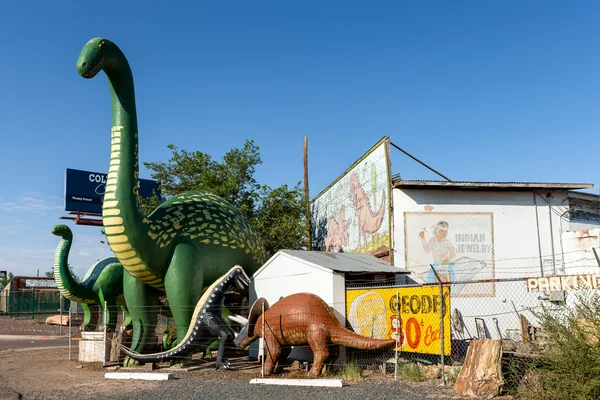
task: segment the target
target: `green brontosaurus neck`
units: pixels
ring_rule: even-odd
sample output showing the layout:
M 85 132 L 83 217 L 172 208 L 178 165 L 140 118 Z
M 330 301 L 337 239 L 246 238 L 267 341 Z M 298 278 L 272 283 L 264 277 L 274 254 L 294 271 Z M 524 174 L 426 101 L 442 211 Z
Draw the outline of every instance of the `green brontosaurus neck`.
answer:
M 72 233 L 68 232 L 56 233 L 61 239 L 55 253 L 54 266 L 54 277 L 60 292 L 66 298 L 73 301 L 81 303 L 93 303 L 93 299 L 96 297 L 93 291 L 77 282 L 70 272 L 68 264 L 68 258 L 72 242 Z
M 162 259 L 161 249 L 156 247 L 148 235 L 150 221 L 146 219 L 140 207 L 139 196 L 138 133 L 133 75 L 126 57 L 116 45 L 106 39 L 96 38 L 88 42 L 82 51 L 78 60 L 77 66 L 83 77 L 90 78 L 96 75 L 99 70 L 103 70 L 107 74 L 112 105 L 111 156 L 103 207 L 103 222 L 109 245 L 116 256 L 130 274 L 159 289 L 164 289 L 162 279 L 152 267 L 150 262 L 157 262 Z

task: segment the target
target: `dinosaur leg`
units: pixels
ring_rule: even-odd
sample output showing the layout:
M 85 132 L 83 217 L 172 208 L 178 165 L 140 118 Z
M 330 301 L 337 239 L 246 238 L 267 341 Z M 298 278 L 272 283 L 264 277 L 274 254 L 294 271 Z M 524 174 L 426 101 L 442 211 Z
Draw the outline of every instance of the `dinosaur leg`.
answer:
M 116 328 L 117 316 L 118 311 L 116 307 L 116 299 L 112 299 L 105 295 L 105 294 L 101 289 L 98 293 L 100 304 L 101 308 L 102 306 L 103 321 L 101 326 L 103 327 L 105 322 L 107 325 L 107 332 L 114 332 Z M 108 315 L 104 317 L 104 313 L 105 301 Z
M 123 272 L 123 289 L 133 328 L 133 334 L 131 346 L 132 350 L 139 353 L 143 353 L 145 346 L 152 340 L 157 321 L 158 296 L 153 288 L 131 276 L 128 272 Z M 124 361 L 124 366 L 133 366 L 139 363 L 127 356 Z
M 264 367 L 264 375 L 268 376 L 272 374 L 276 366 L 277 361 L 281 353 L 281 347 L 271 332 L 267 327 L 267 331 L 264 335 L 264 339 L 265 345 L 263 356 L 265 358 Z
M 321 326 L 311 326 L 307 334 L 308 343 L 313 353 L 313 358 L 314 360 L 313 365 L 309 372 L 309 375 L 319 376 L 325 363 L 329 356 L 328 344 L 330 343 L 330 336 L 328 330 Z
M 288 358 L 290 354 L 292 349 L 291 346 L 286 346 L 281 348 L 280 354 L 277 360 L 277 365 L 274 373 L 283 372 L 284 365 L 285 366 L 289 366 L 289 362 Z
M 221 368 L 226 369 L 230 369 L 230 363 L 228 359 L 223 357 L 225 350 L 225 344 L 232 344 L 231 341 L 234 336 L 233 330 L 229 327 L 225 321 L 222 320 L 221 331 L 219 335 L 220 341 L 217 355 L 216 364 L 217 369 Z
M 89 305 L 81 302 L 82 309 L 84 314 L 83 321 L 80 327 L 80 331 L 95 331 L 97 327 L 98 315 L 98 309 L 97 305 Z
M 179 244 L 175 249 L 172 259 L 165 276 L 165 287 L 170 309 L 176 326 L 177 334 L 177 340 L 173 344 L 174 347 L 186 334 L 191 322 L 196 302 L 200 299 L 203 287 L 203 275 L 202 268 L 198 267 L 202 265 L 201 260 L 193 246 L 185 244 Z

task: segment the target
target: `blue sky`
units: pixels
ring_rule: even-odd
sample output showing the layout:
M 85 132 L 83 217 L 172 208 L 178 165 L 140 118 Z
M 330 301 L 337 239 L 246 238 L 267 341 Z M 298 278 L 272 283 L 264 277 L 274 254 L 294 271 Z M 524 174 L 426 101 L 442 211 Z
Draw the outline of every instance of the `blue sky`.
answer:
M 308 136 L 311 195 L 316 195 L 384 135 L 455 180 L 581 182 L 598 183 L 598 94 L 600 90 L 599 3 L 590 1 L 470 1 L 374 2 L 338 1 L 272 1 L 174 2 L 108 1 L 76 4 L 66 1 L 4 0 L 0 5 L 0 81 L 0 268 L 21 275 L 48 272 L 58 239 L 49 232 L 63 212 L 65 168 L 105 172 L 109 162 L 110 105 L 104 73 L 89 81 L 78 76 L 74 66 L 81 47 L 92 37 L 103 36 L 116 42 L 127 55 L 134 72 L 139 120 L 141 161 L 167 161 L 169 142 L 187 150 L 201 150 L 218 159 L 231 148 L 253 138 L 260 147 L 263 164 L 256 173 L 259 182 L 275 186 L 302 180 L 302 136 Z M 76 233 L 71 262 L 80 277 L 97 258 L 111 255 L 101 242 L 100 228 L 70 225 Z M 436 179 L 435 175 L 393 149 L 391 167 L 405 179 Z M 142 168 L 141 178 L 150 178 L 150 173 Z

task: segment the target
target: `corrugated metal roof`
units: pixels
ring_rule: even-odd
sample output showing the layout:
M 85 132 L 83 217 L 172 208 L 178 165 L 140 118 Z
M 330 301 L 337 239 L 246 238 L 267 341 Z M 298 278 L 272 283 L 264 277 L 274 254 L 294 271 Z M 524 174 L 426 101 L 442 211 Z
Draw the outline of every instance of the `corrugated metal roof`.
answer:
M 404 273 L 411 273 L 408 270 L 390 265 L 386 262 L 381 260 L 374 256 L 368 254 L 350 253 L 345 253 L 318 251 L 288 250 L 280 250 L 279 252 L 307 261 L 328 269 L 338 272 L 371 272 L 376 273 L 381 272 Z
M 451 188 L 470 189 L 480 189 L 480 188 L 509 190 L 520 189 L 565 189 L 565 190 L 594 188 L 594 185 L 589 183 L 560 183 L 538 182 L 489 182 L 467 181 L 443 181 L 421 180 L 403 180 L 398 178 L 393 180 L 393 186 L 400 188 L 443 188 L 447 187 Z

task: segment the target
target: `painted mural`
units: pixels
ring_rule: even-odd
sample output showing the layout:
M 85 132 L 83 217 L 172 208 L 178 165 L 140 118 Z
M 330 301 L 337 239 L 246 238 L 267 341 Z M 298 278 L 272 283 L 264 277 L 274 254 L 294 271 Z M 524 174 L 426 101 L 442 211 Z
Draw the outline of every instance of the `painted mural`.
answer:
M 455 282 L 494 279 L 494 266 L 493 217 L 492 213 L 481 213 L 405 212 L 404 216 L 405 254 L 405 266 L 413 272 L 412 278 L 427 283 L 433 283 L 437 280 L 430 266 L 434 267 L 443 282 Z M 493 297 L 495 293 L 495 285 L 491 283 L 477 283 L 479 284 L 452 285 L 452 297 Z
M 391 246 L 390 227 L 391 223 L 390 208 L 391 184 L 389 154 L 389 137 L 384 137 L 337 180 L 314 199 L 311 204 L 311 236 L 313 249 L 340 252 L 380 254 L 388 252 Z

